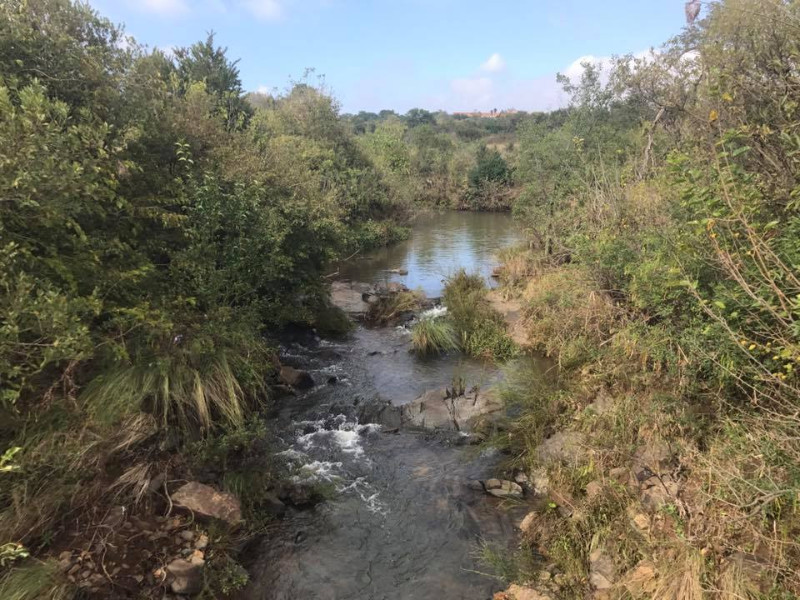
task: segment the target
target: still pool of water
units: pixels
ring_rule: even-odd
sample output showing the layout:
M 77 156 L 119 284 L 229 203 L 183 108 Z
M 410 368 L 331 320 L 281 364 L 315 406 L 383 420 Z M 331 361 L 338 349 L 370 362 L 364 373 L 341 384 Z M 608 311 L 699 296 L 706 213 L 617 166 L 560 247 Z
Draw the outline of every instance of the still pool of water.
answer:
M 308 370 L 318 384 L 314 390 L 281 403 L 276 420 L 286 449 L 281 453 L 295 465 L 295 477 L 324 483 L 336 491 L 333 498 L 310 510 L 293 510 L 269 532 L 249 555 L 251 582 L 241 597 L 250 600 L 484 600 L 503 585 L 483 572 L 491 570 L 475 556 L 484 541 L 508 548 L 516 542 L 517 524 L 527 506 L 511 506 L 468 487 L 468 481 L 494 476 L 500 457 L 496 451 L 454 446 L 428 433 L 383 430 L 379 425 L 359 421 L 362 406 L 376 398 L 398 404 L 409 402 L 426 390 L 449 384 L 454 376 L 463 376 L 469 385 L 487 385 L 501 377 L 498 367 L 454 355 L 422 360 L 409 352 L 408 332 L 394 328 L 357 328 L 346 340 L 296 340 L 283 348 L 283 361 Z M 509 215 L 461 213 L 424 216 L 415 226 L 409 241 L 355 259 L 341 269 L 342 276 L 361 282 L 401 281 L 411 288 L 421 288 L 430 297 L 441 296 L 443 278 L 461 268 L 489 277 L 499 249 L 520 240 Z M 388 273 L 390 269 L 408 269 L 407 277 Z
M 508 213 L 447 212 L 423 215 L 416 221 L 409 239 L 389 247 L 370 252 L 350 261 L 340 269 L 342 277 L 356 281 L 371 283 L 394 281 L 403 282 L 409 289 L 421 289 L 429 297 L 441 297 L 445 278 L 462 268 L 471 273 L 480 273 L 489 281 L 492 269 L 498 264 L 497 251 L 521 240 L 521 233 Z M 402 276 L 390 271 L 400 269 L 408 270 L 408 275 Z

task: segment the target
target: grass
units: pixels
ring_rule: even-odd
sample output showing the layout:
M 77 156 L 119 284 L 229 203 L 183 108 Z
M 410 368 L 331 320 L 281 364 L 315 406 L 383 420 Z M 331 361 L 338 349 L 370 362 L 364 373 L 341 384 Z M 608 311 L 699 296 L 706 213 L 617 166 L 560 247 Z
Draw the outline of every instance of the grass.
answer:
M 506 325 L 502 316 L 492 308 L 486 298 L 487 288 L 483 278 L 477 274 L 469 274 L 462 269 L 448 279 L 446 283 L 443 300 L 448 309 L 448 315 L 454 325 L 459 343 L 463 351 L 471 356 L 500 361 L 504 361 L 514 357 L 518 352 L 518 348 L 506 331 Z
M 402 291 L 381 297 L 378 301 L 371 305 L 367 317 L 368 322 L 384 325 L 394 323 L 405 313 L 420 310 L 424 297 L 422 293 L 417 291 Z
M 84 394 L 83 399 L 90 414 L 101 422 L 112 424 L 125 416 L 137 411 L 152 414 L 161 428 L 175 426 L 184 431 L 209 431 L 216 423 L 236 428 L 243 423 L 247 406 L 247 394 L 225 353 L 221 352 L 210 360 L 198 359 L 181 353 L 168 357 L 139 362 L 118 368 L 95 379 Z
M 411 334 L 412 344 L 413 349 L 419 354 L 424 355 L 437 355 L 456 350 L 459 348 L 454 327 L 446 318 L 422 318 L 414 327 Z
M 0 579 L 0 597 L 4 600 L 66 600 L 73 597 L 73 587 L 63 580 L 57 564 L 53 562 L 37 562 L 21 567 L 12 569 Z

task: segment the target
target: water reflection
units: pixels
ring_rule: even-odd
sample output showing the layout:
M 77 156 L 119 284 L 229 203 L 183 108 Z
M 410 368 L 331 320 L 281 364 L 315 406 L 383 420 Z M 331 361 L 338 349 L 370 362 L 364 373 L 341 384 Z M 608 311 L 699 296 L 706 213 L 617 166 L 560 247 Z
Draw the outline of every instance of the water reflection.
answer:
M 498 262 L 495 255 L 497 251 L 518 241 L 521 236 L 510 215 L 506 213 L 486 213 L 448 212 L 443 214 L 424 215 L 415 223 L 412 235 L 408 240 L 390 247 L 377 250 L 352 260 L 340 269 L 342 277 L 356 281 L 375 283 L 398 281 L 413 289 L 421 288 L 428 297 L 438 297 L 442 294 L 444 278 L 461 268 L 482 274 L 489 280 L 492 269 Z M 404 276 L 389 272 L 396 269 L 408 270 L 408 275 Z

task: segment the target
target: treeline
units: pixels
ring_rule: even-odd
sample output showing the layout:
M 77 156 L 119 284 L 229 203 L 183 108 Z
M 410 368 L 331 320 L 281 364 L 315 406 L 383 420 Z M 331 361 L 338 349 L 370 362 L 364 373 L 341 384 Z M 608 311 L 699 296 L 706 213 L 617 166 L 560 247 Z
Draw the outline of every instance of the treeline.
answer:
M 143 48 L 84 4 L 61 0 L 0 2 L 0 440 L 0 565 L 7 567 L 30 552 L 44 553 L 65 522 L 115 493 L 115 502 L 126 504 L 140 500 L 169 457 L 196 438 L 238 427 L 265 398 L 265 377 L 272 368 L 266 336 L 291 321 L 324 329 L 344 325 L 327 304 L 323 276 L 330 261 L 401 237 L 412 207 L 405 195 L 372 160 L 341 117 L 335 100 L 304 82 L 258 106 L 244 95 L 236 64 L 211 36 L 170 56 Z
M 495 211 L 510 210 L 520 191 L 514 173 L 517 160 L 517 133 L 529 120 L 547 128 L 557 127 L 563 120 L 567 111 L 531 114 L 522 112 L 499 113 L 496 117 L 475 117 L 413 109 L 402 116 L 388 109 L 375 114 L 365 112 L 345 116 L 361 147 L 388 181 L 403 192 L 406 202 L 421 209 L 445 209 Z
M 800 6 L 779 0 L 725 0 L 709 4 L 707 15 L 655 53 L 643 58 L 619 57 L 605 71 L 587 64 L 580 82 L 563 81 L 573 100 L 561 127 L 547 127 L 529 120 L 520 127 L 515 177 L 523 188 L 513 209 L 530 234 L 532 251 L 520 251 L 506 264 L 506 283 L 525 299 L 531 342 L 558 359 L 563 388 L 531 394 L 529 384 L 510 390 L 510 398 L 528 407 L 510 436 L 519 463 L 548 477 L 553 504 L 570 508 L 543 514 L 527 535 L 524 553 L 530 560 L 542 553 L 556 565 L 562 597 L 581 597 L 597 584 L 617 598 L 794 598 L 800 591 L 800 547 L 798 543 L 800 483 L 800 377 L 800 78 Z M 545 463 L 534 449 L 554 431 L 566 429 L 585 449 L 557 464 Z M 535 562 L 520 561 L 511 577 L 531 581 Z

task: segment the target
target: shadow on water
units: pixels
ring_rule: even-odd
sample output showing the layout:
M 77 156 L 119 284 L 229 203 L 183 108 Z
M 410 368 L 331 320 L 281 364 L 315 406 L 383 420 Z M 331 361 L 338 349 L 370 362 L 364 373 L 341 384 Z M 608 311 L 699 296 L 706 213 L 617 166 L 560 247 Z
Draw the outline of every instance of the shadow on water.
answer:
M 370 329 L 359 326 L 348 339 L 334 342 L 318 340 L 302 345 L 295 343 L 283 349 L 284 360 L 309 370 L 319 386 L 304 395 L 282 403 L 277 420 L 287 448 L 282 454 L 295 465 L 297 477 L 328 483 L 336 492 L 332 499 L 310 510 L 291 512 L 250 554 L 251 582 L 242 597 L 248 600 L 354 599 L 481 600 L 502 588 L 500 582 L 480 572 L 487 569 L 474 556 L 481 541 L 510 545 L 516 542 L 516 524 L 526 511 L 526 505 L 509 506 L 467 486 L 470 480 L 491 477 L 500 458 L 496 451 L 462 447 L 425 433 L 382 431 L 379 425 L 359 422 L 360 407 L 378 397 L 398 405 L 408 403 L 426 390 L 449 385 L 454 377 L 462 377 L 468 385 L 488 386 L 502 377 L 497 367 L 454 355 L 421 361 L 409 352 L 409 333 L 397 328 Z M 382 281 L 387 269 L 408 268 L 407 286 L 423 288 L 430 297 L 441 294 L 441 276 L 461 266 L 488 275 L 496 262 L 494 252 L 517 239 L 508 215 L 445 214 L 419 224 L 409 242 L 373 254 L 348 267 L 342 274 L 360 281 Z M 326 384 L 335 376 L 335 385 Z

